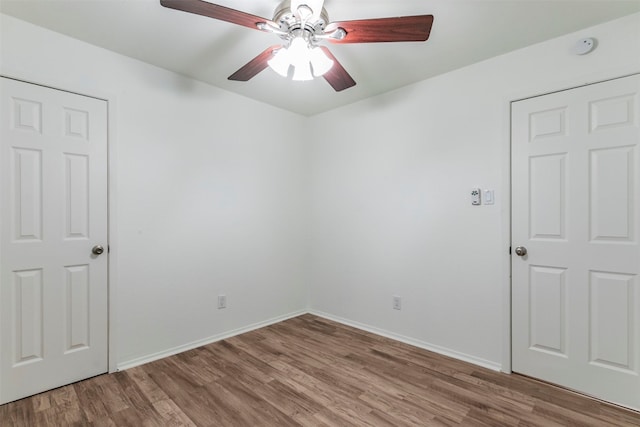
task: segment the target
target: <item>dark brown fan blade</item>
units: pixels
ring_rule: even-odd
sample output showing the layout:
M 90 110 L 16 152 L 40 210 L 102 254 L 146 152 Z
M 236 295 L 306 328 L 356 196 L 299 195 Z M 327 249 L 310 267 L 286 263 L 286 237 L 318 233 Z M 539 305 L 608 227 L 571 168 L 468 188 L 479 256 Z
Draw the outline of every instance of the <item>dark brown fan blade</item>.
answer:
M 433 15 L 403 16 L 402 17 L 371 19 L 333 22 L 328 25 L 325 32 L 329 33 L 339 28 L 346 30 L 346 36 L 343 40 L 328 39 L 332 42 L 337 43 L 361 43 L 386 42 L 426 41 L 429 37 L 433 21 Z
M 323 76 L 328 83 L 333 87 L 335 91 L 341 91 L 347 89 L 356 85 L 357 84 L 326 46 L 321 46 L 320 47 L 329 58 L 334 61 L 332 68 L 326 73 Z
M 205 16 L 258 30 L 257 23 L 271 21 L 264 18 L 222 6 L 199 0 L 160 0 L 161 5 L 165 7 Z
M 267 62 L 273 55 L 275 51 L 281 47 L 280 45 L 275 45 L 268 48 L 246 64 L 232 75 L 228 77 L 229 80 L 240 81 L 248 81 L 269 66 Z

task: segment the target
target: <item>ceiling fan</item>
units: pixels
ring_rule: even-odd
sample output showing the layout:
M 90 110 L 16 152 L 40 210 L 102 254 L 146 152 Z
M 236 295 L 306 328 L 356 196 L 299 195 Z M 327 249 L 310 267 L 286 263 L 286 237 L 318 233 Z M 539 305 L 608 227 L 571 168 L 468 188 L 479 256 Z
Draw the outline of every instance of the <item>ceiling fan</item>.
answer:
M 292 80 L 309 80 L 321 76 L 337 91 L 341 91 L 357 84 L 326 46 L 319 46 L 318 42 L 327 41 L 334 43 L 356 43 L 426 41 L 429 36 L 433 21 L 433 15 L 422 15 L 330 22 L 324 4 L 324 0 L 285 0 L 277 7 L 271 20 L 201 0 L 160 0 L 161 5 L 165 7 L 205 16 L 277 35 L 285 41 L 282 45 L 274 45 L 269 47 L 230 76 L 229 80 L 248 81 L 269 66 L 281 75 L 286 76 L 292 73 Z

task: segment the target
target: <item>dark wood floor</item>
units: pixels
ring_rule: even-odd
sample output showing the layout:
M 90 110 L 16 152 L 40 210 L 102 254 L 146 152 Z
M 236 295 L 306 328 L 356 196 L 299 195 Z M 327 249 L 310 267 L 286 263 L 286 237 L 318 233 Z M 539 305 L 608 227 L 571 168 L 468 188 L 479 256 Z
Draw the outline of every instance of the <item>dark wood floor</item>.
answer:
M 310 315 L 305 315 L 284 322 L 125 371 L 101 376 L 8 404 L 0 406 L 0 425 L 5 426 L 284 426 L 362 426 L 453 426 L 640 426 L 640 414 L 605 404 L 520 376 L 503 374 L 451 359 Z

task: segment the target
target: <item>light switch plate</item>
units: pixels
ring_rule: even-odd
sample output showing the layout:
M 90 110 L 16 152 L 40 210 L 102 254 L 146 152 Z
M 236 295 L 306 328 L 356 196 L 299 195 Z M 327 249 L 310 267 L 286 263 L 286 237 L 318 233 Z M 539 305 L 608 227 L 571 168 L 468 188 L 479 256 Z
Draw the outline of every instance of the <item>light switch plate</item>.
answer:
M 484 204 L 487 205 L 493 205 L 495 202 L 494 194 L 494 190 L 484 190 L 483 195 Z

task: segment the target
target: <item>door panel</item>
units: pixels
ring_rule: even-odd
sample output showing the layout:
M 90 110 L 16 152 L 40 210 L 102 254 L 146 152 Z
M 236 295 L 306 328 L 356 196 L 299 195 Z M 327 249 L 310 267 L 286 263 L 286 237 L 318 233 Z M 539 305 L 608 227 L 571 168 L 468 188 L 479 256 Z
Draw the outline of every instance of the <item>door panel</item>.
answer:
M 638 282 L 640 271 L 640 252 L 638 237 L 640 191 L 638 182 L 640 131 L 640 76 L 637 75 L 512 103 L 512 237 L 514 246 L 526 246 L 527 255 L 512 257 L 512 362 L 514 371 L 555 383 L 616 403 L 640 409 L 640 294 Z
M 90 249 L 97 244 L 107 247 L 107 117 L 106 102 L 96 99 L 3 78 L 1 82 L 0 208 L 0 404 L 108 371 L 107 370 L 107 254 L 94 256 Z
M 625 274 L 590 271 L 590 288 L 591 314 L 590 337 L 591 344 L 590 353 L 590 359 L 593 363 L 606 368 L 622 369 L 633 372 L 635 368 L 634 363 L 634 356 L 635 338 L 633 321 L 635 316 L 633 305 L 636 276 Z
M 631 242 L 634 235 L 634 215 L 633 196 L 636 185 L 633 179 L 636 175 L 634 168 L 635 146 L 609 148 L 590 151 L 591 180 L 590 185 L 590 240 L 615 242 L 624 241 Z
M 42 268 L 33 270 L 21 271 L 14 271 L 14 282 L 13 291 L 15 300 L 14 304 L 14 327 L 13 334 L 16 338 L 15 347 L 15 364 L 19 365 L 36 360 L 43 360 L 43 308 L 42 301 L 43 289 Z
M 566 154 L 555 154 L 551 155 L 531 157 L 529 166 L 530 174 L 529 180 L 530 184 L 530 235 L 532 239 L 566 239 Z
M 566 336 L 566 316 L 567 312 L 566 283 L 566 269 L 537 266 L 530 266 L 529 284 L 530 340 L 529 346 L 533 349 L 566 356 L 567 341 Z
M 12 217 L 13 221 L 11 221 L 14 239 L 18 241 L 42 241 L 42 205 L 42 150 L 12 148 L 12 166 L 13 192 L 14 196 Z
M 65 187 L 64 201 L 65 231 L 65 239 L 89 239 L 89 229 L 88 231 L 89 220 L 89 157 L 85 155 L 69 154 L 65 154 Z
M 65 332 L 66 340 L 65 353 L 89 348 L 90 343 L 89 339 L 90 335 L 90 319 L 89 315 L 90 309 L 89 298 L 90 294 L 89 271 L 89 265 L 81 265 L 79 266 L 69 266 L 65 267 L 66 278 L 65 297 Z

